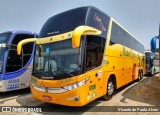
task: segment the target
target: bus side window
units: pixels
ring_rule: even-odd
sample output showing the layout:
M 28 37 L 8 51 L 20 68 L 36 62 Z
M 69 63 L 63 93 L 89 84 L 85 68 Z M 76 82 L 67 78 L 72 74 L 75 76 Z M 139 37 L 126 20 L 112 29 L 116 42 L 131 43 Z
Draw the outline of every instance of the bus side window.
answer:
M 17 44 L 22 40 L 27 38 L 31 38 L 35 37 L 33 35 L 23 34 L 19 34 L 15 36 L 11 44 L 10 44 L 8 56 L 7 61 L 6 72 L 13 72 L 18 70 L 25 66 L 29 60 L 31 56 L 31 54 L 33 50 L 33 45 L 34 43 L 25 44 L 23 47 L 22 52 L 20 56 L 18 55 L 17 54 Z
M 17 51 L 16 50 L 16 49 L 12 47 L 12 50 L 10 47 L 7 60 L 6 72 L 12 72 L 18 70 L 22 67 L 22 55 L 18 56 L 20 55 L 15 55 Z
M 98 36 L 89 36 L 91 35 L 87 36 L 87 42 L 86 57 L 86 69 L 89 70 L 93 69 L 101 65 L 104 52 L 105 45 L 106 39 L 103 38 Z

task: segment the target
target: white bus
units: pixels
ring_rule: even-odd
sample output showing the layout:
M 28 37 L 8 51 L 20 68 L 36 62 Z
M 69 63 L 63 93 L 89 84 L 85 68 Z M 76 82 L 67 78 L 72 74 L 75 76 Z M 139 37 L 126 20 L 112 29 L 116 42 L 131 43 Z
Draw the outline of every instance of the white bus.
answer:
M 154 53 L 150 51 L 145 51 L 146 61 L 146 74 L 149 75 L 153 75 L 159 72 L 159 53 L 156 52 Z

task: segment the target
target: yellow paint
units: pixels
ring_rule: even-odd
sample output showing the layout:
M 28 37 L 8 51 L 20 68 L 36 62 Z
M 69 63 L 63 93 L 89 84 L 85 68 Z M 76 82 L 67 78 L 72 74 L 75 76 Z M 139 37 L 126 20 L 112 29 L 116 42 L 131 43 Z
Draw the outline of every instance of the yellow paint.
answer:
M 20 55 L 21 54 L 22 46 L 28 43 L 32 42 L 36 42 L 37 40 L 37 38 L 29 38 L 31 39 L 26 39 L 19 42 L 17 46 L 17 54 Z
M 82 35 L 100 35 L 101 33 L 101 31 L 96 29 L 92 27 L 86 26 L 80 26 L 78 27 L 72 32 L 73 31 L 65 33 L 59 35 L 53 36 L 42 38 L 36 39 L 38 38 L 31 38 L 23 40 L 18 43 L 17 50 L 17 54 L 20 55 L 21 53 L 22 45 L 27 44 L 25 43 L 36 42 L 36 44 L 45 44 L 54 42 L 58 42 L 64 40 L 70 39 L 72 36 L 72 47 L 74 48 L 78 48 L 80 44 L 80 40 Z
M 20 55 L 21 54 L 22 46 L 28 43 L 35 42 L 36 42 L 36 44 L 40 46 L 38 47 L 42 50 L 42 47 L 39 45 L 43 44 L 51 43 L 54 42 L 58 42 L 64 40 L 70 39 L 72 35 L 72 31 L 70 32 L 69 32 L 62 34 L 54 36 L 47 37 L 43 38 L 37 38 L 39 39 L 35 38 L 31 38 L 25 39 L 19 42 L 17 46 L 17 54 Z M 70 33 L 70 37 L 69 35 Z M 42 52 L 43 54 L 43 51 Z
M 102 63 L 101 66 L 87 72 L 81 75 L 70 78 L 59 80 L 44 80 L 36 78 L 35 78 L 37 82 L 36 85 L 39 86 L 49 88 L 61 88 L 81 81 L 88 77 L 90 78 L 84 85 L 71 91 L 68 91 L 64 93 L 55 94 L 46 92 L 42 92 L 38 91 L 31 86 L 33 85 L 30 86 L 32 94 L 32 96 L 36 99 L 47 102 L 52 103 L 70 106 L 82 106 L 106 94 L 106 89 L 108 81 L 108 79 L 112 74 L 115 75 L 116 79 L 117 88 L 119 88 L 138 78 L 138 71 L 141 70 L 145 71 L 145 58 L 143 62 L 141 58 L 145 55 L 126 47 L 119 44 L 109 45 L 110 41 L 112 27 L 112 23 L 113 19 L 111 19 L 110 22 L 108 29 L 108 33 L 106 37 L 107 38 L 105 50 Z M 98 30 L 91 27 L 85 26 L 79 26 L 81 27 L 77 27 L 75 30 L 63 34 L 49 37 L 45 38 L 40 38 L 36 40 L 37 45 L 38 44 L 44 44 L 54 42 L 60 42 L 61 40 L 65 40 L 71 38 L 67 35 L 70 34 L 72 35 L 72 41 L 73 48 L 79 47 L 80 42 L 81 38 L 81 35 L 96 35 L 101 33 L 102 32 Z M 67 99 L 75 96 L 79 96 L 80 100 L 77 102 L 73 100 L 67 100 Z M 52 97 L 52 101 L 47 101 L 42 99 L 43 95 Z M 96 89 L 95 89 L 91 91 L 90 92 L 89 87 L 95 84 L 96 84 Z M 133 80 L 133 73 L 132 75 L 134 64 L 136 65 L 135 72 L 135 77 Z M 96 74 L 100 71 L 102 71 L 102 77 L 97 77 Z M 21 42 L 20 46 L 18 48 L 20 49 L 22 45 L 27 42 Z M 105 65 L 104 61 L 106 61 Z M 89 97 L 92 96 L 92 98 Z
M 74 48 L 78 48 L 80 45 L 81 36 L 84 35 L 100 35 L 102 32 L 101 31 L 96 29 L 92 27 L 86 26 L 81 26 L 77 27 L 73 32 L 72 39 L 72 47 Z
M 72 37 L 67 35 L 71 34 L 72 36 L 72 31 L 70 32 L 64 33 L 59 35 L 42 38 L 39 38 L 38 41 L 37 45 L 38 44 L 45 44 L 54 42 L 58 42 L 64 40 L 70 39 Z

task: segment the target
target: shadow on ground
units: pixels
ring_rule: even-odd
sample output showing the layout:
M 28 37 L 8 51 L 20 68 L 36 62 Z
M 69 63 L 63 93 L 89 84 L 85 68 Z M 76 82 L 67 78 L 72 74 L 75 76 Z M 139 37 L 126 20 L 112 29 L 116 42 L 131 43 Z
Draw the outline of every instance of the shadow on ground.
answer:
M 59 105 L 47 103 L 37 100 L 32 98 L 31 94 L 24 94 L 26 95 L 21 95 L 16 98 L 17 104 L 18 102 L 21 106 L 26 107 L 24 106 L 35 107 L 42 108 L 43 112 L 44 115 L 46 114 L 46 115 L 50 114 L 47 112 L 53 112 L 57 114 L 75 114 L 76 111 L 76 114 L 81 114 L 85 112 L 92 111 L 94 111 L 95 108 L 94 107 L 100 103 L 102 103 L 100 102 L 104 99 L 98 99 L 92 102 L 85 106 L 81 107 L 72 107 Z M 66 112 L 68 113 L 65 113 Z
M 96 107 L 101 103 L 105 102 L 105 100 L 101 98 L 97 99 L 94 101 L 82 107 L 72 107 L 59 105 L 47 103 L 37 100 L 32 98 L 31 94 L 24 94 L 26 95 L 21 95 L 16 98 L 17 104 L 18 102 L 21 106 L 25 107 L 23 106 L 36 106 L 42 108 L 43 108 L 44 113 L 43 111 L 43 113 L 44 115 L 46 114 L 48 115 L 50 111 L 55 113 L 58 114 L 66 114 L 65 112 L 67 112 L 67 114 L 72 114 L 73 113 L 74 115 L 76 111 L 76 114 L 81 114 L 85 112 L 93 112 L 98 111 L 96 112 L 100 111 L 98 112 L 102 111 L 106 111 L 101 109 L 105 109 L 105 107 L 100 108 L 102 107 L 98 106 L 100 107 Z M 123 90 L 129 86 L 135 83 L 133 82 L 132 82 L 117 90 L 116 94 L 120 93 Z M 106 106 L 107 108 L 107 105 Z M 45 113 L 46 112 L 48 113 Z
M 122 95 L 125 97 L 119 101 L 125 103 L 125 99 L 129 99 L 135 101 L 151 104 L 149 105 L 158 105 L 160 102 L 160 81 L 158 77 L 157 76 L 155 77 L 151 77 L 144 79 L 139 83 L 134 85 L 130 88 L 125 91 Z M 96 106 L 100 104 L 102 102 L 104 102 L 104 100 L 100 98 L 92 102 L 85 106 L 81 107 L 70 107 L 66 106 L 58 105 L 42 102 L 32 98 L 31 94 L 30 93 L 22 94 L 24 95 L 19 95 L 16 99 L 17 103 L 24 107 L 25 106 L 34 106 L 39 107 L 43 109 L 43 114 L 45 115 L 54 114 L 51 112 L 54 112 L 56 114 L 82 114 L 85 112 L 87 112 L 96 111 L 97 108 Z M 118 89 L 116 94 L 120 93 L 123 90 L 129 86 L 135 83 L 136 82 L 132 82 L 125 86 L 119 89 Z M 101 111 L 102 110 L 97 110 L 97 111 Z M 107 105 L 106 106 L 107 108 Z
M 16 98 L 16 96 L 28 94 L 30 94 L 30 90 L 28 87 L 27 89 L 23 89 L 14 91 L 2 92 L 0 92 L 0 104 L 2 104 L 6 101 L 8 101 Z
M 100 109 L 103 109 L 98 107 L 96 106 L 106 101 L 101 98 L 97 99 L 94 101 L 90 103 L 89 104 L 82 107 L 72 107 L 59 105 L 47 103 L 37 100 L 32 98 L 31 94 L 23 94 L 25 95 L 21 95 L 16 98 L 17 104 L 18 102 L 21 106 L 25 107 L 23 106 L 33 106 L 31 107 L 35 106 L 38 107 L 43 108 L 43 113 L 44 115 L 53 114 L 48 112 L 54 112 L 56 114 L 75 114 L 76 111 L 76 114 L 83 114 L 85 112 L 104 111 L 106 110 L 102 110 Z M 136 82 L 132 82 L 117 90 L 116 94 L 120 93 L 123 90 L 129 86 L 135 83 Z M 99 110 L 97 110 L 98 108 Z M 107 108 L 107 105 L 106 106 Z M 106 108 L 103 108 L 104 109 Z
M 146 77 L 148 78 L 144 79 L 139 83 L 128 89 L 122 94 L 124 98 L 120 100 L 122 101 L 120 102 L 124 102 L 125 104 L 125 99 L 129 99 L 131 100 L 145 103 L 156 106 L 160 106 L 160 77 L 158 77 L 159 74 L 155 75 L 157 76 L 151 77 Z

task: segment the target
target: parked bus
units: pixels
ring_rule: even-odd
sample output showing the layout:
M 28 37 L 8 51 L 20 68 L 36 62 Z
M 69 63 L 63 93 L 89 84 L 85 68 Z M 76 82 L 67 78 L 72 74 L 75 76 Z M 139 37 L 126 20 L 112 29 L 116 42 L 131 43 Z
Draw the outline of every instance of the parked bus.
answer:
M 156 52 L 154 53 L 150 51 L 145 51 L 146 59 L 146 74 L 149 75 L 153 75 L 159 72 L 159 53 Z
M 34 52 L 35 48 L 35 44 L 33 43 L 29 43 L 25 45 L 24 46 L 22 50 L 21 55 L 17 55 L 17 45 L 20 41 L 24 39 L 33 37 L 37 37 L 37 34 L 32 32 L 24 31 L 16 30 L 18 31 L 9 31 L 1 33 L 0 34 L 0 92 L 4 92 L 9 91 L 21 89 L 29 87 L 29 85 L 31 78 L 31 74 Z
M 82 106 L 100 97 L 102 97 L 107 100 L 111 99 L 115 92 L 115 90 L 135 80 L 140 80 L 145 72 L 144 65 L 144 46 L 137 40 L 125 29 L 113 19 L 108 16 L 101 11 L 94 7 L 81 7 L 58 14 L 48 19 L 42 28 L 39 35 L 40 38 L 36 39 L 37 38 L 23 40 L 19 43 L 17 48 L 18 54 L 21 54 L 21 49 L 24 44 L 32 42 L 36 42 L 37 45 L 34 57 L 33 71 L 32 73 L 31 84 L 30 86 L 33 98 L 47 102 L 51 103 L 64 105 L 71 106 Z

